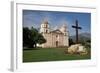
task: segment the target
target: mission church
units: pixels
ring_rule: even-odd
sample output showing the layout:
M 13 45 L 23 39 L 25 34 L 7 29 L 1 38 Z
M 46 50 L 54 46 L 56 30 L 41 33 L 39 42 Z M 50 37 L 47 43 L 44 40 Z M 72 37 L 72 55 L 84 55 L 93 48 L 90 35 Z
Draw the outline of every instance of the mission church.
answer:
M 51 30 L 49 24 L 49 22 L 47 21 L 43 21 L 43 23 L 42 23 L 40 28 L 40 32 L 44 37 L 46 39 L 46 43 L 44 43 L 40 45 L 39 46 L 43 48 L 52 47 L 65 47 L 69 46 L 69 41 L 68 40 L 69 38 L 68 29 L 66 25 L 62 25 L 61 27 L 54 30 Z

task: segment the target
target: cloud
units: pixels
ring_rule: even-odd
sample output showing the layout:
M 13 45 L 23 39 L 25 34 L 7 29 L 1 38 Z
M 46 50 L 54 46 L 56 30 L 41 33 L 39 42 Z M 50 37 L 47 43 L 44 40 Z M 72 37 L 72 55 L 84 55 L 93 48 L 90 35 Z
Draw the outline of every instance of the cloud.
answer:
M 90 28 L 91 20 L 90 22 L 91 18 L 90 14 L 86 13 L 81 13 L 67 12 L 56 12 L 42 11 L 27 10 L 26 10 L 24 11 L 23 12 L 23 26 L 29 27 L 33 27 L 32 26 L 36 28 L 39 28 L 41 24 L 45 19 L 49 22 L 49 26 L 52 28 L 50 29 L 59 28 L 64 24 L 66 24 L 68 28 L 68 30 L 70 34 L 70 35 L 75 34 L 75 29 L 71 27 L 73 26 L 71 25 L 75 25 L 75 19 L 77 18 L 79 21 L 79 27 L 80 25 L 83 29 L 79 31 L 82 32 L 90 32 L 90 30 L 91 26 Z

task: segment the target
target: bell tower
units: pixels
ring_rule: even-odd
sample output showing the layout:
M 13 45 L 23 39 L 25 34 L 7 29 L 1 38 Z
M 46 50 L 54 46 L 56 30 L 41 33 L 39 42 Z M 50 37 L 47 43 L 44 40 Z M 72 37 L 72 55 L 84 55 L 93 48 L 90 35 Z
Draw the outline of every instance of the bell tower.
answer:
M 69 34 L 67 32 L 67 26 L 64 24 L 61 28 L 60 30 L 63 34 L 64 32 L 64 36 L 65 35 Z
M 63 39 L 64 46 L 69 46 L 69 41 L 67 40 L 69 40 L 68 36 L 69 38 L 68 30 L 67 26 L 65 24 L 61 27 L 60 31 L 64 34 L 64 38 L 63 36 L 64 40 Z
M 43 23 L 41 25 L 40 33 L 49 33 L 50 32 L 49 29 L 49 24 L 47 20 L 43 21 Z

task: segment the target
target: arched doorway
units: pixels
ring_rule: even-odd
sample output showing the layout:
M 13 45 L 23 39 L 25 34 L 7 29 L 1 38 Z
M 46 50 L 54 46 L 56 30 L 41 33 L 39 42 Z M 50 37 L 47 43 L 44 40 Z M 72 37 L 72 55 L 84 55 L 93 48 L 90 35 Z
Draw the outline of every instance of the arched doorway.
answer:
M 58 41 L 56 41 L 56 47 L 58 47 Z

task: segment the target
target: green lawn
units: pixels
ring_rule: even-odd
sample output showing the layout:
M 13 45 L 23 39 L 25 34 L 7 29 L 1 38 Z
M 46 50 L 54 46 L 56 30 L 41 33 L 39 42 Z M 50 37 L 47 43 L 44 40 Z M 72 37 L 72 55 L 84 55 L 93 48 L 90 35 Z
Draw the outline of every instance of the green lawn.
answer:
M 23 62 L 33 62 L 46 61 L 55 61 L 68 60 L 76 60 L 89 59 L 91 58 L 90 53 L 89 53 L 86 55 L 72 54 L 74 55 L 68 54 L 66 54 L 64 53 L 65 49 L 63 48 L 38 48 L 35 50 L 32 49 L 28 50 L 23 50 Z M 90 51 L 89 48 L 88 50 Z

